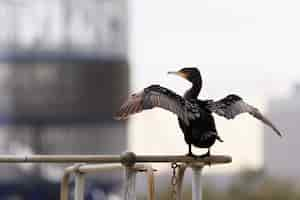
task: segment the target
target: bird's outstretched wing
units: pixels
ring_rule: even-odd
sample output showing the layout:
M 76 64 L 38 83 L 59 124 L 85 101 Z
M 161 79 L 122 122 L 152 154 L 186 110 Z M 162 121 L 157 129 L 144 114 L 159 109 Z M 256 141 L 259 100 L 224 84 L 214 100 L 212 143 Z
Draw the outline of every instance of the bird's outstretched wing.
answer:
M 197 103 L 186 100 L 172 91 L 166 88 L 162 87 L 158 85 L 151 85 L 142 91 L 138 93 L 132 94 L 121 107 L 114 118 L 119 119 L 117 120 L 125 119 L 132 114 L 138 113 L 144 110 L 153 108 L 158 107 L 168 110 L 175 114 L 181 119 L 189 126 L 189 121 L 200 117 L 201 108 L 199 107 Z
M 215 113 L 228 119 L 232 119 L 236 116 L 242 113 L 248 113 L 259 120 L 260 120 L 264 123 L 269 126 L 280 136 L 282 136 L 282 135 L 278 129 L 265 117 L 262 114 L 258 109 L 244 102 L 242 98 L 236 95 L 232 94 L 218 101 L 207 101 L 207 107 L 210 111 Z

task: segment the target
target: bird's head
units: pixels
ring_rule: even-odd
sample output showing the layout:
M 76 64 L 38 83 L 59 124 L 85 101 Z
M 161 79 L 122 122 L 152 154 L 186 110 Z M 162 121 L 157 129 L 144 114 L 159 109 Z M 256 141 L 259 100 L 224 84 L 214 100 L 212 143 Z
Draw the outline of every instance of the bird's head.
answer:
M 183 68 L 178 71 L 172 72 L 168 72 L 168 74 L 174 74 L 179 76 L 189 81 L 194 84 L 198 84 L 198 83 L 202 82 L 200 71 L 196 68 Z

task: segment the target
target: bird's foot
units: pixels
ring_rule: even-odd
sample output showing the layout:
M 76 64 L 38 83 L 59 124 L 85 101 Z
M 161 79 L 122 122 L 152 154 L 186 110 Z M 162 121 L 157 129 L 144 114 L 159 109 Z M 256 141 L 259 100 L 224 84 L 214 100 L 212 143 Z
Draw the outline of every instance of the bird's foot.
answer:
M 191 152 L 188 153 L 184 156 L 193 157 L 191 158 L 195 158 L 199 157 Z
M 210 157 L 210 151 L 208 151 L 208 152 L 199 156 L 196 157 L 200 158 L 203 158 Z M 209 159 L 207 163 L 210 167 L 211 166 L 211 162 Z
M 207 153 L 200 155 L 196 155 L 191 152 L 190 151 L 187 155 L 186 153 L 186 156 L 191 157 L 195 159 L 202 159 L 208 157 L 210 157 L 210 151 L 207 152 Z M 210 166 L 211 166 L 211 161 L 209 160 L 207 164 Z
M 210 156 L 210 152 L 208 151 L 207 153 L 197 156 L 199 158 L 205 158 Z

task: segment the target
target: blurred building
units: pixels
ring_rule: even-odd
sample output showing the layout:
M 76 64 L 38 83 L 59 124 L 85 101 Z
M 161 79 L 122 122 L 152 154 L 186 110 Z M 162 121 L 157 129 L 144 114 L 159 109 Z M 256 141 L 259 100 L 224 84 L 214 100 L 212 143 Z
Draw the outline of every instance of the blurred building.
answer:
M 112 117 L 123 99 L 127 95 L 128 87 L 127 34 L 127 2 L 122 0 L 53 0 L 49 1 L 41 0 L 0 0 L 0 23 L 1 27 L 0 38 L 0 122 L 0 153 L 22 154 L 35 153 L 60 154 L 64 153 L 103 154 L 121 153 L 126 149 L 127 141 L 126 124 L 114 121 Z M 57 171 L 49 166 L 38 168 L 21 165 L 17 167 L 2 166 L 0 168 L 0 181 L 19 179 L 35 174 L 50 179 L 55 179 Z
M 268 110 L 267 115 L 276 125 L 282 132 L 284 136 L 280 139 L 273 134 L 271 129 L 265 128 L 264 141 L 264 165 L 268 172 L 269 173 L 274 176 L 279 176 L 287 178 L 298 179 L 299 181 L 300 175 L 300 164 L 299 157 L 300 136 L 298 128 L 300 121 L 300 86 L 298 83 L 294 88 L 292 95 L 286 98 L 273 99 L 268 106 Z

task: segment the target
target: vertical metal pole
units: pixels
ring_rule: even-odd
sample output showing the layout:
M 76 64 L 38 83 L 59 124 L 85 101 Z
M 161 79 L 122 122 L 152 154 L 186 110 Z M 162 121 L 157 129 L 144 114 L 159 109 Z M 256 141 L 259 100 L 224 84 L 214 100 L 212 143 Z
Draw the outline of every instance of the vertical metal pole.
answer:
M 60 196 L 60 200 L 68 200 L 69 198 L 68 199 L 69 192 L 69 188 L 68 184 L 69 178 L 70 177 L 69 173 L 66 172 L 63 177 L 61 181 L 61 187 Z
M 192 200 L 202 200 L 202 185 L 201 174 L 203 166 L 192 166 L 192 174 L 193 172 L 192 179 Z
M 154 172 L 153 168 L 150 166 L 148 167 L 147 168 L 148 184 L 148 200 L 155 200 L 155 187 Z
M 124 200 L 136 200 L 136 170 L 132 167 L 125 167 L 125 177 L 124 194 Z
M 84 177 L 85 178 L 83 173 L 77 172 L 76 171 L 75 178 L 75 189 L 74 194 L 75 200 L 84 200 L 84 189 L 85 181 Z
M 184 175 L 186 168 L 186 164 L 179 164 L 178 167 L 179 165 L 178 172 L 178 180 L 176 190 L 176 196 L 177 200 L 181 200 L 185 199 L 183 197 L 182 187 L 183 183 Z

